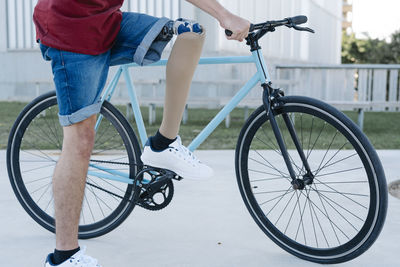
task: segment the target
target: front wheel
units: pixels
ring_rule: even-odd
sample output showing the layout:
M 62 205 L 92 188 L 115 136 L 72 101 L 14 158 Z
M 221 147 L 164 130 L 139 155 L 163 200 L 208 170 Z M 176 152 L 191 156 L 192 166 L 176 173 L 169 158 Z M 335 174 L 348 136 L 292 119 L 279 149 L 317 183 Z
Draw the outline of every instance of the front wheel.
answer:
M 263 107 L 258 108 L 249 118 L 241 131 L 236 148 L 235 163 L 237 179 L 242 197 L 251 215 L 264 233 L 283 249 L 296 256 L 306 260 L 321 263 L 337 263 L 351 260 L 366 251 L 378 237 L 385 221 L 387 206 L 387 190 L 385 176 L 379 159 L 374 149 L 366 137 L 350 119 L 336 109 L 320 101 L 311 98 L 291 96 L 279 98 L 283 106 L 273 111 L 288 151 L 290 160 L 299 180 L 305 180 L 307 173 L 288 131 L 282 115 L 287 114 L 295 130 L 314 177 L 311 183 L 296 191 L 291 184 L 291 178 L 270 125 L 266 111 Z

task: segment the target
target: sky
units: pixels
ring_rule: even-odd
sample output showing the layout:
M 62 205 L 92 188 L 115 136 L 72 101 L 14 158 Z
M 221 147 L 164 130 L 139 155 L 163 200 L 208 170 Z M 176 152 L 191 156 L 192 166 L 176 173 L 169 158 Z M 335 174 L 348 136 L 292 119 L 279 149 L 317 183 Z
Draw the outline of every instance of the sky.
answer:
M 353 0 L 353 28 L 354 32 L 358 35 L 363 32 L 368 32 L 372 38 L 378 38 L 383 39 L 388 37 L 397 30 L 400 30 L 400 0 Z

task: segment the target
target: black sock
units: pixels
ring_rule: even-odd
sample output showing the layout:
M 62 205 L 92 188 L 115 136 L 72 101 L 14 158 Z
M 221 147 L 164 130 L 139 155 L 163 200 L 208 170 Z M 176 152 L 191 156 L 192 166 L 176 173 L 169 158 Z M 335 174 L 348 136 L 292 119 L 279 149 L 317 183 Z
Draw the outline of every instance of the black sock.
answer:
M 80 247 L 77 248 L 72 250 L 59 250 L 55 249 L 54 251 L 53 258 L 53 264 L 58 265 L 62 263 L 68 259 L 80 250 Z
M 172 139 L 170 139 L 164 136 L 157 130 L 157 133 L 153 136 L 150 138 L 151 146 L 153 149 L 158 150 L 162 150 L 166 149 L 169 145 L 170 144 L 176 140 L 176 138 Z

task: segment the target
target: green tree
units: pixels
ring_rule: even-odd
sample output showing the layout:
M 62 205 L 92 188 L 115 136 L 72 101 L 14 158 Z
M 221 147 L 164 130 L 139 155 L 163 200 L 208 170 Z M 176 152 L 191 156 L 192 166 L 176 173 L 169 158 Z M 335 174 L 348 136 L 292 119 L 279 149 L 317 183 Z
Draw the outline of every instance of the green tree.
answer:
M 400 30 L 397 30 L 391 37 L 390 50 L 392 54 L 394 60 L 392 63 L 396 64 L 400 64 Z
M 364 39 L 360 39 L 356 38 L 355 33 L 348 35 L 343 31 L 342 48 L 342 63 L 349 64 L 353 63 L 360 64 L 400 64 L 400 30 L 391 35 L 390 42 L 383 40 L 378 39 L 374 39 L 368 36 Z

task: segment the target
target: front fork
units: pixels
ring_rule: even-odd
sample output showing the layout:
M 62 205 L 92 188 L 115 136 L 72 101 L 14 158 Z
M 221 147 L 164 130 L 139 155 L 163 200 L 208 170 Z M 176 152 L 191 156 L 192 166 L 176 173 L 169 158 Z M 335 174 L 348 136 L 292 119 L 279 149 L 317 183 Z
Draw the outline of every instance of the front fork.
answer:
M 299 189 L 300 190 L 304 189 L 305 185 L 309 185 L 312 184 L 314 177 L 312 173 L 306 156 L 305 155 L 302 147 L 297 136 L 294 126 L 287 113 L 282 113 L 283 119 L 292 139 L 298 153 L 301 159 L 306 172 L 301 178 L 296 176 L 291 159 L 289 155 L 284 141 L 280 130 L 275 118 L 273 110 L 279 108 L 283 103 L 279 101 L 279 97 L 283 95 L 282 91 L 278 89 L 274 89 L 268 84 L 262 84 L 263 90 L 263 105 L 266 111 L 273 131 L 282 155 L 292 180 L 291 183 L 294 189 Z

